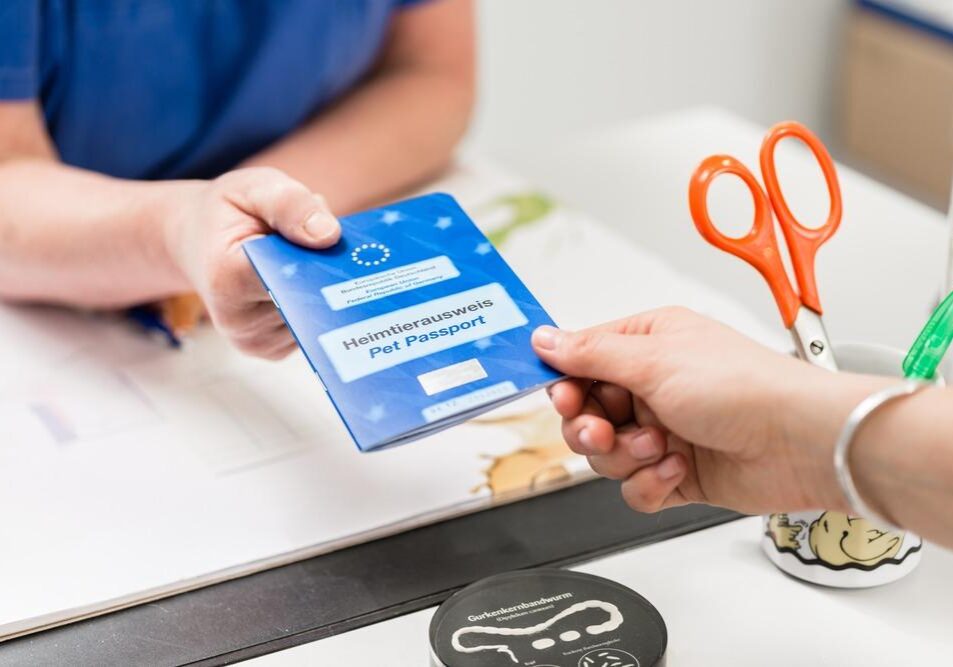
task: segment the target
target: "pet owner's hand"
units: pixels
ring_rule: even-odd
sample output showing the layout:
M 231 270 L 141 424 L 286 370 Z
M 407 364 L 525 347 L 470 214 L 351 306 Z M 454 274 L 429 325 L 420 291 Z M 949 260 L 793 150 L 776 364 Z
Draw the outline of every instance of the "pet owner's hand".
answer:
M 311 248 L 326 248 L 338 242 L 341 230 L 338 221 L 330 212 L 324 199 L 279 170 L 265 167 L 254 167 L 229 172 L 212 181 L 183 181 L 174 183 L 181 190 L 164 219 L 168 257 L 202 299 L 214 325 L 243 352 L 269 359 L 282 358 L 295 348 L 296 344 L 242 249 L 243 242 L 275 231 L 294 243 Z
M 845 505 L 833 474 L 832 449 L 837 434 L 853 406 L 888 379 L 831 373 L 769 350 L 725 326 L 684 309 L 667 307 L 575 333 L 542 326 L 533 333 L 533 348 L 546 363 L 574 378 L 552 386 L 550 396 L 563 421 L 563 435 L 573 450 L 587 456 L 593 469 L 605 477 L 621 480 L 624 499 L 633 509 L 648 511 L 695 502 L 715 504 L 750 513 L 817 508 L 839 509 Z

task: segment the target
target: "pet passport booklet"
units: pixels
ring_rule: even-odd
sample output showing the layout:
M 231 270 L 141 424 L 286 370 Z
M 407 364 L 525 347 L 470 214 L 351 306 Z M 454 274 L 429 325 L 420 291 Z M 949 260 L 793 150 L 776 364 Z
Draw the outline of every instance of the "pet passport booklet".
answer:
M 562 376 L 539 360 L 531 348 L 530 337 L 536 327 L 554 322 L 453 198 L 444 194 L 431 194 L 343 218 L 341 242 L 327 250 L 304 249 L 275 234 L 244 243 L 244 249 L 361 451 L 406 443 L 451 426 L 554 382 Z

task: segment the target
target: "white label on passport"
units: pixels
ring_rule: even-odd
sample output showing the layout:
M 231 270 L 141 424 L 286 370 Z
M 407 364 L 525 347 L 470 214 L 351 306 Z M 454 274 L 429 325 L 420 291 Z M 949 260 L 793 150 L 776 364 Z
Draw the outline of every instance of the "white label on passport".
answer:
M 428 396 L 433 395 L 475 381 L 486 378 L 488 375 L 483 367 L 477 359 L 470 359 L 465 361 L 457 363 L 419 375 L 417 379 Z
M 431 423 L 513 395 L 518 390 L 512 381 L 504 381 L 488 387 L 427 407 L 422 410 L 422 415 L 427 423 Z
M 397 267 L 321 288 L 321 293 L 332 310 L 340 310 L 454 278 L 460 275 L 459 271 L 447 256 L 439 256 Z
M 527 318 L 499 282 L 486 285 L 391 312 L 336 329 L 319 336 L 318 340 L 342 381 L 349 382 L 405 362 L 468 343 L 527 324 Z

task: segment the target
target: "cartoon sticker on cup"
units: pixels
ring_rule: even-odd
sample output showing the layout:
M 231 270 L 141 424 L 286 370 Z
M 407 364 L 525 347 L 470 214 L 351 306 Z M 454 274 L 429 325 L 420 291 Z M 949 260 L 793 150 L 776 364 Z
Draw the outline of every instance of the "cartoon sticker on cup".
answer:
M 809 529 L 809 543 L 811 550 L 822 562 L 834 567 L 856 564 L 875 567 L 886 561 L 901 562 L 897 556 L 907 533 L 881 530 L 866 519 L 836 512 L 825 512 L 812 523 Z M 903 556 L 908 557 L 915 547 L 911 547 Z M 919 550 L 919 539 L 915 549 Z
M 776 552 L 791 554 L 803 565 L 820 567 L 835 571 L 850 569 L 862 571 L 871 571 L 884 565 L 901 565 L 921 549 L 921 539 L 904 531 L 899 532 L 884 530 L 866 519 L 838 512 L 827 511 L 819 514 L 815 512 L 787 514 L 783 513 L 769 515 L 766 519 L 765 535 L 771 542 Z M 875 585 L 887 580 L 862 585 Z
M 762 546 L 771 561 L 783 571 L 803 580 L 834 587 L 857 588 L 881 585 L 897 580 L 915 569 L 920 560 L 922 539 L 909 531 L 891 531 L 868 519 L 839 512 L 818 510 L 801 512 L 772 514 L 764 516 Z M 889 376 L 900 374 L 904 355 L 901 351 L 882 346 L 863 344 L 834 345 L 840 371 L 866 373 Z

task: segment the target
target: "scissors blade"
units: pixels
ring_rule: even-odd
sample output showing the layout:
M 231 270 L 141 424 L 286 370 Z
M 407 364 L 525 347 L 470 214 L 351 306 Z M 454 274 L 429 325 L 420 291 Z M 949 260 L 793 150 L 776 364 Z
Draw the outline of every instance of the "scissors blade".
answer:
M 792 336 L 794 340 L 798 357 L 820 367 L 836 372 L 838 369 L 831 345 L 821 317 L 813 311 L 802 306 L 798 312 L 791 330 Z

